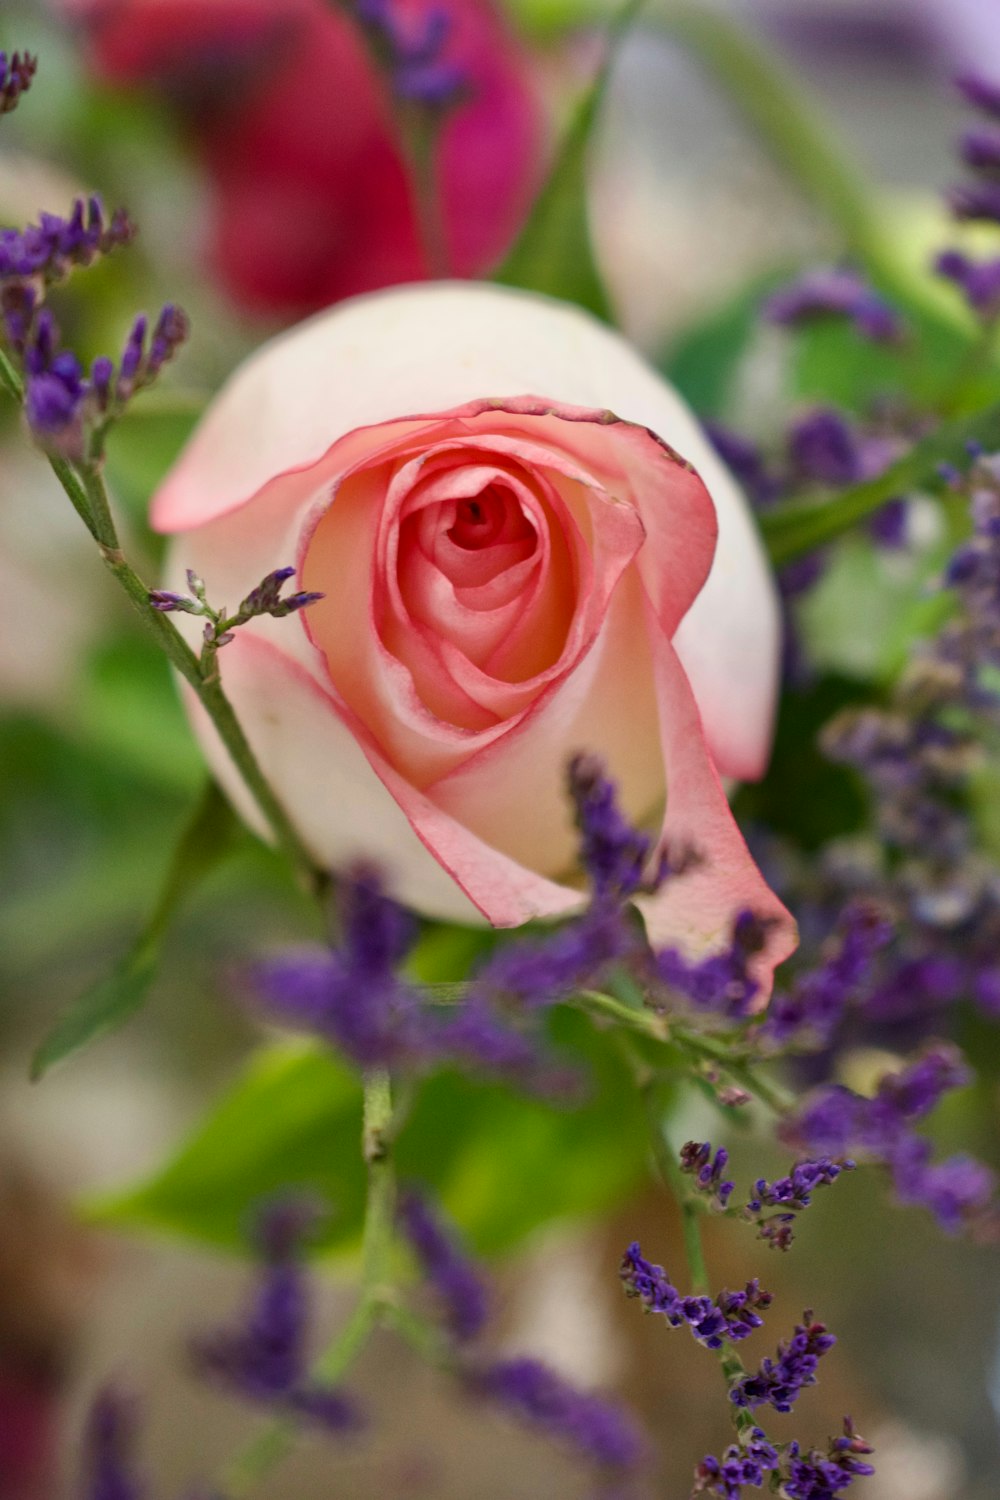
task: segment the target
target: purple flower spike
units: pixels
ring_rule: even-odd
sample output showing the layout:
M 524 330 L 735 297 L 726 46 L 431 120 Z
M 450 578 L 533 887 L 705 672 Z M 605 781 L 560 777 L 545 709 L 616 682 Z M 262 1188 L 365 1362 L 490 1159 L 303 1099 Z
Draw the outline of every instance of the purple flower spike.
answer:
M 581 837 L 581 862 L 586 870 L 596 897 L 626 899 L 639 891 L 656 889 L 667 875 L 667 864 L 662 858 L 655 872 L 647 874 L 653 843 L 652 837 L 639 831 L 629 824 L 619 807 L 615 785 L 605 774 L 602 765 L 594 756 L 578 755 L 571 760 L 569 768 L 569 788 Z
M 15 52 L 9 55 L 0 49 L 0 115 L 11 112 L 15 109 L 21 97 L 30 87 L 37 68 L 37 58 L 27 53 Z
M 756 1373 L 743 1376 L 730 1387 L 730 1400 L 739 1407 L 755 1409 L 762 1405 L 771 1405 L 777 1412 L 788 1413 L 803 1389 L 816 1384 L 816 1372 L 820 1358 L 836 1343 L 835 1337 L 827 1332 L 825 1325 L 813 1319 L 810 1311 L 803 1314 L 803 1323 L 796 1326 L 792 1339 L 779 1345 L 775 1359 L 766 1358 Z
M 396 968 L 416 936 L 413 918 L 385 896 L 378 874 L 362 866 L 341 881 L 339 914 L 343 931 L 342 947 L 332 952 L 319 949 L 287 953 L 256 965 L 250 978 L 266 1010 L 277 1022 L 316 1033 L 333 1043 L 362 1067 L 397 1064 L 426 1054 L 416 992 L 396 975 Z
M 29 280 L 52 283 L 62 280 L 75 268 L 88 266 L 99 257 L 131 243 L 136 233 L 135 227 L 123 210 L 118 210 L 108 219 L 99 196 L 93 196 L 88 200 L 76 199 L 67 218 L 44 212 L 38 222 L 22 230 L 0 229 L 0 281 Z
M 726 1500 L 741 1500 L 744 1486 L 759 1488 L 766 1484 L 765 1476 L 779 1468 L 779 1456 L 777 1450 L 767 1441 L 762 1429 L 753 1428 L 744 1443 L 731 1445 L 720 1459 L 710 1456 L 706 1457 L 696 1469 L 694 1495 L 707 1491 Z
M 319 1209 L 309 1200 L 297 1197 L 270 1202 L 260 1212 L 254 1228 L 254 1239 L 265 1263 L 263 1273 L 242 1322 L 234 1328 L 220 1329 L 192 1340 L 192 1355 L 199 1372 L 249 1400 L 270 1405 L 333 1430 L 355 1427 L 361 1419 L 352 1401 L 340 1391 L 317 1384 L 308 1374 L 306 1343 L 309 1325 L 309 1298 L 305 1279 L 297 1260 L 304 1236 L 315 1224 Z
M 740 1342 L 764 1322 L 758 1313 L 771 1305 L 771 1294 L 761 1288 L 756 1280 L 747 1283 L 742 1292 L 721 1291 L 713 1301 L 708 1295 L 683 1296 L 673 1284 L 662 1266 L 652 1264 L 643 1257 L 638 1243 L 633 1243 L 626 1251 L 621 1262 L 620 1275 L 627 1296 L 639 1299 L 648 1312 L 663 1315 L 671 1327 L 687 1326 L 696 1340 L 711 1349 L 720 1348 L 724 1340 Z
M 760 985 L 753 972 L 753 959 L 762 951 L 767 939 L 767 924 L 750 911 L 744 911 L 736 917 L 729 948 L 702 960 L 690 960 L 678 949 L 666 949 L 655 955 L 655 972 L 660 982 L 667 988 L 687 998 L 697 1009 L 735 1019 L 751 1015 Z
M 734 1182 L 722 1179 L 729 1157 L 728 1151 L 720 1146 L 713 1157 L 710 1143 L 687 1142 L 679 1153 L 681 1171 L 694 1176 L 696 1189 L 710 1199 L 717 1209 L 724 1212 L 735 1186 Z
M 980 221 L 1000 223 L 1000 183 L 989 180 L 985 180 L 957 186 L 950 189 L 947 196 L 950 208 L 954 216 L 961 221 Z
M 874 291 L 861 275 L 848 268 L 820 267 L 808 270 L 800 278 L 773 294 L 764 304 L 764 316 L 773 322 L 788 326 L 796 326 L 823 318 L 840 317 L 849 320 L 862 336 L 874 342 L 893 342 L 901 337 L 903 330 L 902 320 L 891 306 Z
M 442 7 L 433 7 L 419 22 L 400 14 L 395 0 L 355 0 L 355 15 L 370 37 L 374 50 L 387 69 L 394 94 L 403 102 L 421 106 L 431 111 L 441 111 L 455 104 L 468 93 L 468 77 L 462 69 L 448 60 L 447 54 L 452 35 L 452 16 Z
M 840 413 L 830 408 L 822 408 L 808 414 L 793 425 L 789 438 L 790 455 L 794 464 L 805 478 L 836 487 L 852 484 L 863 477 L 864 469 L 861 443 L 849 424 Z
M 84 1491 L 87 1500 L 142 1500 L 144 1490 L 132 1470 L 131 1455 L 135 1429 L 135 1413 L 131 1403 L 120 1394 L 106 1389 L 96 1398 L 89 1415 L 85 1437 L 87 1474 Z
M 488 1301 L 485 1285 L 472 1265 L 461 1252 L 451 1234 L 447 1231 L 424 1198 L 411 1189 L 401 1193 L 398 1209 L 399 1223 L 416 1254 L 427 1278 L 443 1305 L 448 1325 L 456 1340 L 467 1343 L 482 1331 L 488 1315 Z
M 644 1458 L 645 1445 L 629 1414 L 617 1404 L 593 1394 L 579 1391 L 546 1365 L 534 1359 L 520 1358 L 500 1362 L 474 1373 L 471 1379 L 472 1389 L 528 1423 L 569 1446 L 591 1461 L 611 1469 L 626 1470 L 635 1468 Z
M 955 78 L 955 86 L 968 103 L 987 114 L 1000 118 L 1000 84 L 977 74 L 966 73 Z

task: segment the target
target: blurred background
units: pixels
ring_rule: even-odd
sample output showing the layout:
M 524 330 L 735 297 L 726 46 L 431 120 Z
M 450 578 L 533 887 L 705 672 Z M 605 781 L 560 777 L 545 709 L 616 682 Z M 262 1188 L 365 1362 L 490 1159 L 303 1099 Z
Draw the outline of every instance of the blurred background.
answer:
M 356 1099 L 345 1076 L 290 1047 L 253 1073 L 261 1032 L 241 1014 L 231 975 L 240 958 L 315 933 L 315 918 L 274 855 L 241 834 L 172 924 L 149 1002 L 128 1026 L 36 1084 L 27 1082 L 30 1055 L 59 1012 L 130 950 L 204 779 L 166 669 L 105 576 L 73 513 L 6 406 L 0 406 L 0 1484 L 0 1500 L 70 1495 L 80 1426 L 95 1389 L 111 1376 L 143 1392 L 145 1463 L 160 1496 L 214 1471 L 254 1428 L 254 1414 L 197 1385 L 185 1369 L 184 1338 L 239 1301 L 247 1273 L 236 1252 L 248 1161 L 280 1183 L 286 1160 L 308 1160 L 343 1211 L 323 1280 L 320 1325 L 332 1328 L 348 1299 Z M 58 298 L 68 338 L 89 355 L 119 347 L 133 312 L 177 299 L 191 314 L 195 335 L 172 379 L 133 414 L 112 442 L 108 473 L 139 571 L 155 578 L 160 544 L 144 523 L 147 497 L 219 379 L 266 334 L 344 294 L 422 273 L 397 159 L 357 63 L 315 47 L 307 87 L 291 21 L 307 3 L 173 5 L 164 0 L 92 4 L 4 0 L 0 48 L 30 48 L 42 59 L 36 88 L 0 131 L 0 224 L 17 224 L 90 189 L 127 206 L 142 228 L 136 247 L 76 279 Z M 425 1166 L 478 1250 L 494 1258 L 502 1346 L 543 1355 L 578 1380 L 617 1389 L 637 1405 L 661 1451 L 656 1495 L 682 1500 L 695 1461 L 729 1441 L 715 1363 L 621 1300 L 615 1271 L 623 1246 L 636 1237 L 671 1268 L 680 1262 L 678 1226 L 645 1183 L 642 1143 L 630 1137 L 624 1082 L 606 1060 L 580 1120 L 451 1078 L 433 1084 L 412 1120 L 403 1154 Z M 860 1171 L 816 1202 L 787 1258 L 723 1224 L 707 1240 L 713 1283 L 734 1285 L 758 1273 L 777 1294 L 772 1329 L 813 1306 L 842 1339 L 819 1388 L 797 1408 L 794 1431 L 821 1442 L 849 1410 L 879 1451 L 868 1500 L 992 1500 L 1000 1488 L 1000 1281 L 995 1253 L 944 1240 L 916 1211 L 887 1210 L 882 1184 Z M 653 0 L 619 60 L 590 166 L 590 232 L 623 326 L 710 417 L 723 397 L 711 351 L 751 322 L 753 302 L 776 275 L 841 251 L 838 227 L 773 153 L 745 111 Z M 964 65 L 1000 73 L 1000 8 L 987 0 L 709 0 L 683 9 L 733 19 L 796 75 L 802 95 L 893 216 L 900 253 L 919 265 L 938 228 L 959 114 L 948 81 Z M 352 1447 L 308 1441 L 261 1495 L 570 1500 L 586 1492 L 586 1476 L 554 1452 L 468 1406 L 386 1337 L 364 1354 L 357 1383 L 374 1411 L 373 1433 Z M 515 0 L 465 35 L 488 117 L 464 144 L 456 118 L 443 203 L 454 265 L 485 274 L 511 241 L 572 101 L 597 60 L 596 2 Z M 827 665 L 860 679 L 879 670 L 865 624 L 874 599 L 911 593 L 920 580 L 899 561 L 822 620 Z M 748 356 L 724 387 L 729 415 L 758 430 L 787 396 L 787 373 L 768 335 L 753 335 Z M 200 1176 L 161 1170 L 223 1089 L 234 1091 L 241 1144 L 201 1142 Z M 961 1097 L 941 1131 L 995 1159 L 995 1083 Z M 309 1104 L 304 1144 L 258 1133 L 277 1076 Z M 773 1175 L 783 1159 L 761 1143 L 752 1116 L 734 1148 L 741 1176 Z M 714 1120 L 679 1100 L 676 1140 L 713 1132 Z M 316 224 L 303 225 L 297 203 L 325 205 Z M 571 1033 L 566 1045 L 594 1053 L 593 1040 Z M 351 120 L 326 119 L 334 94 Z M 373 175 L 386 191 L 368 211 Z

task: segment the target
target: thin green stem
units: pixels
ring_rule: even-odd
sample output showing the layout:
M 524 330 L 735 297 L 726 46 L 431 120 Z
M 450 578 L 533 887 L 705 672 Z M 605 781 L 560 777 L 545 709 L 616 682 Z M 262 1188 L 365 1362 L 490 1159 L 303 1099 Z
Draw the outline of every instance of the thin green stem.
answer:
M 14 367 L 5 353 L 0 348 L 0 385 L 15 401 L 20 402 L 23 397 L 23 387 L 19 377 Z
M 361 1150 L 367 1167 L 367 1193 L 362 1248 L 361 1295 L 345 1326 L 313 1366 L 312 1375 L 320 1384 L 332 1385 L 342 1380 L 367 1343 L 376 1326 L 390 1320 L 402 1329 L 404 1314 L 397 1306 L 390 1278 L 395 1202 L 395 1183 L 391 1152 L 394 1125 L 391 1084 L 387 1071 L 376 1068 L 365 1077 Z M 242 1500 L 293 1449 L 299 1428 L 287 1418 L 266 1426 L 227 1466 L 219 1489 L 231 1500 Z
M 442 124 L 422 110 L 401 111 L 400 132 L 407 156 L 416 219 L 429 275 L 432 279 L 447 279 L 451 273 L 446 227 L 443 215 L 438 169 L 437 145 Z
M 675 1025 L 670 1030 L 671 1039 L 682 1048 L 710 1060 L 749 1093 L 780 1115 L 788 1113 L 795 1101 L 793 1095 L 776 1082 L 763 1076 L 745 1060 L 732 1055 L 732 1046 L 715 1038 L 692 1032 Z

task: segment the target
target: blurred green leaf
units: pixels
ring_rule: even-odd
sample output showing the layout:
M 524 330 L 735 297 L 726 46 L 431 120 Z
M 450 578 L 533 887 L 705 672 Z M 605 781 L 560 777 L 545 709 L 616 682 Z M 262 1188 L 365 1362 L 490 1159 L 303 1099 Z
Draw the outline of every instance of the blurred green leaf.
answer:
M 100 1037 L 121 1027 L 142 1007 L 155 976 L 159 961 L 159 945 L 141 942 L 109 974 L 85 991 L 71 1007 L 56 1023 L 32 1056 L 30 1074 L 32 1081 L 38 1081 L 56 1064 Z
M 126 767 L 156 785 L 194 798 L 204 777 L 204 763 L 190 730 L 170 668 L 156 645 L 135 627 L 129 617 L 129 629 L 100 644 L 87 659 L 79 678 L 77 693 L 77 723 L 83 738 L 120 769 Z
M 396 1144 L 400 1175 L 415 1178 L 436 1191 L 479 1253 L 503 1251 L 553 1219 L 599 1213 L 626 1194 L 644 1170 L 646 1148 L 643 1122 L 624 1065 L 582 1017 L 564 1011 L 553 1019 L 554 1038 L 575 1058 L 588 1065 L 592 1092 L 582 1104 L 564 1107 L 450 1073 L 437 1074 L 420 1086 Z M 108 1225 L 157 1229 L 238 1250 L 244 1242 L 246 1218 L 259 1197 L 290 1186 L 307 1186 L 321 1193 L 334 1209 L 326 1247 L 353 1248 L 360 1231 L 365 1191 L 360 1150 L 361 1094 L 357 1078 L 326 1049 L 306 1042 L 263 1048 L 171 1159 L 148 1180 L 125 1192 L 84 1205 L 89 1219 Z
M 554 166 L 535 203 L 524 229 L 508 256 L 494 276 L 494 281 L 558 297 L 575 303 L 608 322 L 613 322 L 611 306 L 596 263 L 588 224 L 586 167 L 589 149 L 619 47 L 636 18 L 645 0 L 626 0 L 608 25 L 605 57 L 598 74 L 580 102 L 561 145 Z
M 151 916 L 133 947 L 108 976 L 86 990 L 55 1024 L 32 1055 L 31 1079 L 39 1080 L 53 1066 L 104 1035 L 121 1027 L 143 1004 L 158 968 L 162 943 L 172 917 L 179 904 L 232 847 L 237 826 L 234 814 L 214 783 L 208 784 L 171 857 L 164 883 Z
M 756 277 L 729 300 L 681 333 L 658 362 L 660 370 L 679 390 L 702 419 L 719 419 L 724 416 L 737 372 L 758 326 L 760 305 L 766 295 L 783 277 L 773 272 L 765 277 Z

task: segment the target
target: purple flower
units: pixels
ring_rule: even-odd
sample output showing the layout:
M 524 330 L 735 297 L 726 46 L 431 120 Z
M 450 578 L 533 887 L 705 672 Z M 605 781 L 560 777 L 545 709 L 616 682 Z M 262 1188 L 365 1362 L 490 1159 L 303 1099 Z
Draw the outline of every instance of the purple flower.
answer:
M 963 136 L 960 143 L 960 154 L 963 161 L 973 169 L 990 171 L 1000 169 L 1000 130 L 987 127 L 978 127 Z
M 745 1207 L 745 1215 L 758 1223 L 758 1237 L 769 1243 L 770 1247 L 786 1251 L 792 1242 L 795 1216 L 810 1205 L 813 1193 L 817 1188 L 832 1184 L 843 1171 L 854 1170 L 855 1163 L 849 1159 L 835 1161 L 827 1157 L 795 1163 L 788 1176 L 770 1183 L 762 1178 L 755 1183 L 754 1194 Z M 780 1211 L 772 1215 L 764 1213 L 767 1208 L 776 1208 Z
M 741 1444 L 732 1444 L 720 1459 L 710 1455 L 702 1460 L 695 1473 L 695 1494 L 708 1491 L 728 1500 L 741 1500 L 743 1488 L 749 1486 L 760 1488 L 765 1484 L 765 1475 L 779 1468 L 779 1455 L 777 1449 L 767 1441 L 765 1434 L 760 1428 L 753 1428 Z
M 0 115 L 11 112 L 15 109 L 21 97 L 30 87 L 37 68 L 37 58 L 31 54 L 16 52 L 10 54 L 0 49 Z
M 862 477 L 863 469 L 860 442 L 846 419 L 832 408 L 820 408 L 808 414 L 793 425 L 789 439 L 790 453 L 796 467 L 806 478 L 824 484 L 837 487 L 854 483 Z
M 771 1294 L 761 1289 L 756 1279 L 747 1283 L 742 1292 L 721 1291 L 714 1300 L 705 1295 L 683 1296 L 671 1282 L 663 1267 L 649 1262 L 642 1256 L 639 1244 L 634 1242 L 626 1251 L 621 1262 L 620 1275 L 627 1296 L 639 1299 L 648 1312 L 663 1315 L 671 1327 L 687 1326 L 695 1339 L 706 1347 L 716 1349 L 726 1340 L 739 1343 L 764 1322 L 757 1312 L 770 1306 Z
M 757 1373 L 744 1375 L 730 1387 L 730 1400 L 739 1407 L 754 1409 L 762 1405 L 770 1405 L 778 1412 L 789 1412 L 802 1390 L 816 1383 L 816 1372 L 820 1358 L 836 1343 L 835 1337 L 827 1332 L 825 1325 L 813 1319 L 810 1311 L 803 1314 L 803 1323 L 796 1326 L 793 1337 L 779 1346 L 774 1360 L 765 1357 Z
M 56 448 L 74 459 L 85 456 L 85 432 L 120 414 L 134 392 L 154 382 L 166 360 L 172 357 L 189 330 L 185 314 L 169 305 L 161 314 L 147 349 L 145 319 L 138 318 L 127 340 L 116 380 L 111 361 L 103 357 L 95 359 L 89 381 L 74 353 L 60 348 L 58 327 L 47 308 L 36 312 L 36 299 L 19 294 L 4 297 L 4 327 L 11 345 L 22 352 L 25 374 L 25 413 L 29 426 L 42 443 Z
M 961 221 L 979 221 L 1000 222 L 1000 183 L 984 180 L 953 187 L 947 194 L 948 203 L 954 216 Z
M 611 1469 L 621 1470 L 635 1468 L 644 1458 L 645 1445 L 629 1414 L 619 1405 L 591 1393 L 580 1391 L 540 1361 L 528 1358 L 516 1358 L 497 1363 L 472 1373 L 471 1388 L 496 1403 L 505 1410 L 567 1445 L 591 1461 Z
M 696 1008 L 730 1018 L 742 1018 L 752 1013 L 760 987 L 754 972 L 753 961 L 762 950 L 767 938 L 767 924 L 749 910 L 737 914 L 728 948 L 700 960 L 691 960 L 678 949 L 665 949 L 654 955 L 653 970 L 660 983 L 690 1000 Z
M 452 32 L 452 18 L 443 7 L 434 7 L 417 20 L 399 14 L 394 0 L 355 0 L 355 14 L 370 37 L 375 51 L 386 65 L 393 91 L 401 101 L 422 106 L 428 110 L 439 111 L 452 106 L 468 93 L 467 73 L 446 58 Z
M 876 906 L 855 900 L 842 913 L 834 939 L 818 963 L 797 978 L 789 992 L 775 994 L 757 1035 L 767 1043 L 784 1047 L 804 1041 L 813 1047 L 825 1046 L 833 1037 L 849 1007 L 857 1002 L 872 977 L 875 960 L 894 937 L 893 929 Z
M 450 1330 L 460 1343 L 476 1338 L 485 1324 L 488 1313 L 488 1300 L 485 1286 L 474 1267 L 461 1252 L 451 1234 L 446 1230 L 425 1199 L 409 1188 L 401 1194 L 398 1209 L 399 1220 L 404 1233 L 415 1251 L 425 1275 L 442 1303 Z
M 88 266 L 99 257 L 131 243 L 137 230 L 123 209 L 116 210 L 108 220 L 100 198 L 95 195 L 86 200 L 76 199 L 68 218 L 44 212 L 37 223 L 20 230 L 8 229 L 0 230 L 0 281 L 37 279 L 46 283 L 61 281 L 75 268 Z
M 316 1209 L 301 1198 L 278 1200 L 266 1206 L 258 1217 L 254 1237 L 265 1267 L 243 1320 L 236 1327 L 217 1330 L 192 1339 L 192 1352 L 197 1369 L 240 1395 L 314 1421 L 334 1431 L 357 1426 L 359 1418 L 353 1402 L 336 1389 L 320 1385 L 309 1377 L 306 1345 L 309 1328 L 309 1300 L 305 1279 L 297 1260 L 302 1241 L 316 1219 Z
M 756 506 L 765 508 L 780 496 L 786 487 L 785 479 L 769 469 L 759 448 L 746 437 L 715 422 L 705 423 L 705 430 L 716 451 L 740 482 Z
M 1000 118 L 1000 85 L 980 75 L 966 72 L 955 79 L 955 86 L 968 103 L 987 114 Z
M 846 268 L 818 267 L 806 271 L 800 278 L 772 294 L 764 304 L 764 316 L 773 322 L 785 325 L 798 325 L 822 318 L 841 317 L 850 321 L 861 335 L 876 342 L 892 342 L 902 335 L 902 321 L 890 305 L 875 292 L 859 273 Z
M 84 1492 L 87 1500 L 141 1500 L 143 1489 L 133 1471 L 131 1456 L 135 1426 L 135 1414 L 131 1404 L 117 1392 L 106 1390 L 98 1395 L 89 1414 L 85 1437 L 86 1459 L 86 1478 Z
M 831 1440 L 826 1455 L 813 1450 L 803 1456 L 797 1442 L 790 1443 L 784 1467 L 781 1490 L 788 1500 L 832 1500 L 850 1486 L 855 1478 L 873 1474 L 876 1470 L 866 1460 L 873 1450 L 855 1431 L 850 1417 L 844 1419 L 844 1435 Z
M 723 1147 L 718 1148 L 713 1158 L 710 1142 L 698 1143 L 692 1141 L 685 1144 L 679 1153 L 681 1172 L 694 1175 L 696 1189 L 712 1200 L 715 1207 L 724 1212 L 735 1185 L 732 1181 L 724 1180 L 723 1175 L 729 1159 L 729 1152 Z
M 339 913 L 342 930 L 342 944 L 333 952 L 321 949 L 292 951 L 254 965 L 250 980 L 268 1015 L 279 1023 L 317 1034 L 338 1047 L 361 1067 L 396 1064 L 424 1050 L 417 992 L 397 976 L 396 970 L 416 935 L 415 920 L 385 895 L 379 875 L 370 869 L 360 866 L 340 880 Z
M 575 809 L 577 826 L 580 832 L 580 860 L 588 875 L 595 898 L 627 899 L 638 892 L 656 890 L 666 877 L 669 867 L 662 854 L 653 872 L 649 868 L 653 845 L 652 837 L 635 829 L 626 819 L 619 806 L 615 785 L 606 775 L 599 760 L 594 756 L 578 755 L 570 761 L 568 777 L 569 790 Z

